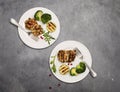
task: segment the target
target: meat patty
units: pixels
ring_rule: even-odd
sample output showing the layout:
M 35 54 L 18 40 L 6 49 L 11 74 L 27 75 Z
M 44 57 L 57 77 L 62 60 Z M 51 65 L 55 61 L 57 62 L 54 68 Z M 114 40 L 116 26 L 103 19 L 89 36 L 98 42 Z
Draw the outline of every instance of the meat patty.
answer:
M 70 62 L 74 61 L 74 60 L 76 56 L 76 50 L 59 50 L 58 54 L 57 55 L 59 61 L 62 62 Z

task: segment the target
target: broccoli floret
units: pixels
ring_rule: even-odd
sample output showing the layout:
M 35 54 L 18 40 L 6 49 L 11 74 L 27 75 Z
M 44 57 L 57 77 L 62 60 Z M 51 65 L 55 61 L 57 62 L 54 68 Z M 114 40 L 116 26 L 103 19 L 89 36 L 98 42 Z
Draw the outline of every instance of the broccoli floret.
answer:
M 71 67 L 70 74 L 72 76 L 76 76 L 77 75 L 76 68 L 74 66 L 72 69 Z
M 44 24 L 51 20 L 52 19 L 50 14 L 45 13 L 45 15 L 44 13 L 41 17 L 42 24 L 43 22 Z
M 35 19 L 36 20 L 41 21 L 41 17 L 43 13 L 43 11 L 39 10 L 35 13 L 34 17 Z

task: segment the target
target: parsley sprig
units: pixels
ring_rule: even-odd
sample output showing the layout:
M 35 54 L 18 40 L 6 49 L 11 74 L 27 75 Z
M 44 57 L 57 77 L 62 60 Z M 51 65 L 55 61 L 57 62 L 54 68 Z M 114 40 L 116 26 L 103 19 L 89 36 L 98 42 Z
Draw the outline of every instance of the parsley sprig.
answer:
M 51 59 L 50 64 L 52 64 L 52 67 L 51 68 L 54 73 L 56 73 L 56 67 L 55 62 L 56 54 L 55 56 L 51 56 L 52 60 Z
M 50 41 L 53 39 L 54 40 L 56 39 L 49 34 L 51 32 L 46 32 L 44 31 L 43 33 L 44 39 L 47 43 L 48 41 L 49 46 L 50 45 Z

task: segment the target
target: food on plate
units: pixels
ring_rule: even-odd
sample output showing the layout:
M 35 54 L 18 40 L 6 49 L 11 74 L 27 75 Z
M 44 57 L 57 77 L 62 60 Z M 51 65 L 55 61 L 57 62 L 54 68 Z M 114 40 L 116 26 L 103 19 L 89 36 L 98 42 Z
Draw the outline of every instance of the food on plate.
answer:
M 44 24 L 51 20 L 52 18 L 50 14 L 46 13 L 44 13 L 43 15 L 42 13 L 41 20 L 43 24 L 44 22 Z
M 80 62 L 77 66 L 70 69 L 70 74 L 71 76 L 75 76 L 81 73 L 85 72 L 86 68 L 85 63 L 84 62 Z
M 34 16 L 35 20 L 41 21 L 41 17 L 43 13 L 43 11 L 42 10 L 38 10 L 35 14 Z
M 52 67 L 51 68 L 54 73 L 56 73 L 56 68 L 55 61 L 56 55 L 51 57 L 52 59 L 50 63 L 51 65 L 52 63 Z
M 34 36 L 38 36 L 42 34 L 43 34 L 43 27 L 42 29 L 41 25 L 38 24 L 34 18 L 28 18 L 25 22 L 25 27 L 30 30 L 33 34 Z
M 80 62 L 79 65 L 76 66 L 76 72 L 78 73 L 82 73 L 86 70 L 86 66 L 84 62 Z
M 59 68 L 59 70 L 60 74 L 64 75 L 69 72 L 69 66 L 65 64 L 62 64 Z
M 74 67 L 70 69 L 70 74 L 71 76 L 75 76 L 78 75 L 76 71 L 76 68 Z
M 52 69 L 55 74 L 56 72 L 56 66 L 57 65 L 53 64 Z
M 43 11 L 42 10 L 38 10 L 34 15 L 35 20 L 39 21 L 43 21 L 41 22 L 45 24 L 52 19 L 51 15 L 47 13 L 43 13 Z
M 83 68 L 79 65 L 76 66 L 76 71 L 78 74 L 83 72 Z
M 51 56 L 52 60 L 51 59 L 50 64 L 54 64 L 56 56 L 55 54 L 55 56 Z
M 66 62 L 70 62 L 74 61 L 74 60 L 76 56 L 76 50 L 59 50 L 58 54 L 57 55 L 59 61 L 63 63 Z
M 49 46 L 50 44 L 51 39 L 55 40 L 55 38 L 50 35 L 49 32 L 45 32 L 43 33 L 44 39 L 47 43 L 48 41 Z
M 54 32 L 56 30 L 56 26 L 55 23 L 51 22 L 48 22 L 46 25 L 46 29 L 50 32 Z

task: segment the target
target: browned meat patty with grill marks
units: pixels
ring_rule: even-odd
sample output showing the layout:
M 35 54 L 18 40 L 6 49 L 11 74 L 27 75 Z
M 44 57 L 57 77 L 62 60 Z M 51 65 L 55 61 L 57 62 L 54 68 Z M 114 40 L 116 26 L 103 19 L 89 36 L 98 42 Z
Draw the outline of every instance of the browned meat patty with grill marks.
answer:
M 76 56 L 76 50 L 59 50 L 58 54 L 57 55 L 59 61 L 64 63 L 65 62 L 70 62 L 74 61 L 74 60 Z

